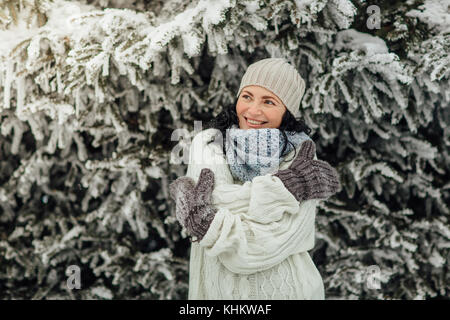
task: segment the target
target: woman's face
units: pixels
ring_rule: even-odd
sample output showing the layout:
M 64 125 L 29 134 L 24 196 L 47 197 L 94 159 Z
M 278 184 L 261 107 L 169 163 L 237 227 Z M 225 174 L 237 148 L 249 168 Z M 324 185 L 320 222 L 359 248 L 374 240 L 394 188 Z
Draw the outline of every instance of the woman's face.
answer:
M 238 116 L 240 129 L 278 128 L 281 124 L 282 118 L 287 109 L 285 106 L 277 96 L 269 90 L 259 86 L 251 85 L 243 88 L 239 96 L 236 106 L 236 111 Z

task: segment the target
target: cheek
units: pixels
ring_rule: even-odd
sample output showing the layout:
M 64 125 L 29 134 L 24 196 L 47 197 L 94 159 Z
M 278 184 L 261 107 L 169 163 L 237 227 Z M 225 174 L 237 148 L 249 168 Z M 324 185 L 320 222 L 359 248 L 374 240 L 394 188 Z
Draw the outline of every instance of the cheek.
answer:
M 267 113 L 266 112 L 266 117 L 271 121 L 269 122 L 280 124 L 282 119 L 283 114 L 284 113 L 277 110 L 274 110 Z
M 243 104 L 238 101 L 238 103 L 236 105 L 236 113 L 239 115 L 244 112 L 246 108 L 245 108 L 244 104 Z

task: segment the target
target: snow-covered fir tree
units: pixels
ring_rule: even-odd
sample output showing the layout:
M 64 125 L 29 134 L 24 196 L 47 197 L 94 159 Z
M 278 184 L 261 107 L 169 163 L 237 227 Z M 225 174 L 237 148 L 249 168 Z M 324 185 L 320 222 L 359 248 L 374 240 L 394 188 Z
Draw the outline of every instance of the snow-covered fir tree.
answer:
M 450 137 L 450 16 L 447 0 L 376 1 L 350 0 L 157 0 L 153 1 L 91 0 L 7 0 L 0 3 L 0 299 L 187 299 L 189 241 L 179 225 L 167 191 L 169 182 L 185 174 L 187 165 L 171 163 L 171 153 L 177 144 L 187 147 L 195 131 L 194 121 L 208 121 L 234 100 L 241 77 L 249 64 L 264 57 L 283 57 L 297 67 L 308 86 L 301 105 L 302 117 L 313 130 L 311 135 L 317 146 L 317 156 L 338 169 L 344 190 L 320 204 L 317 215 L 316 244 L 311 254 L 324 280 L 327 299 L 420 299 L 449 297 Z M 68 281 L 70 265 L 81 268 L 81 289 L 70 289 Z M 184 129 L 187 134 L 182 141 L 173 141 L 174 129 Z

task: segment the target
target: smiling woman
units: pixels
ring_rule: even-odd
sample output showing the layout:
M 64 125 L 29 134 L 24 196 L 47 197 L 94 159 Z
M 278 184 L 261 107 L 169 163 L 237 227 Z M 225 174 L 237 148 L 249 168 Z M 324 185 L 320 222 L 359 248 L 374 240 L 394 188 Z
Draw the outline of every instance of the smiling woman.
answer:
M 271 58 L 258 61 L 249 66 L 242 78 L 235 102 L 223 108 L 223 111 L 207 124 L 205 128 L 213 128 L 219 130 L 222 137 L 226 137 L 228 129 L 236 127 L 243 130 L 252 129 L 259 129 L 278 128 L 283 142 L 281 156 L 284 157 L 290 149 L 295 148 L 295 144 L 289 139 L 288 135 L 303 133 L 309 135 L 311 130 L 300 116 L 300 103 L 305 90 L 305 83 L 295 68 L 283 59 L 277 58 Z M 226 154 L 226 144 L 222 143 L 223 154 Z
M 190 255 L 189 299 L 324 299 L 324 289 L 321 276 L 308 253 L 314 247 L 314 225 L 317 200 L 328 198 L 338 190 L 339 184 L 337 173 L 328 163 L 317 159 L 314 142 L 304 131 L 309 133 L 310 129 L 295 117 L 299 115 L 299 108 L 305 85 L 297 70 L 283 59 L 270 58 L 261 60 L 249 66 L 242 79 L 235 104 L 225 108 L 211 124 L 208 129 L 202 131 L 195 136 L 190 147 L 189 166 L 185 177 L 181 177 L 170 184 L 170 193 L 176 204 L 176 217 L 191 236 L 192 244 Z M 221 132 L 226 139 L 221 148 L 216 143 Z
M 278 128 L 282 122 L 282 118 L 287 109 L 286 107 L 276 95 L 269 90 L 259 86 L 251 85 L 245 87 L 242 91 L 238 99 L 236 106 L 236 111 L 238 116 L 240 129 L 248 129 L 255 128 L 253 129 L 268 128 Z

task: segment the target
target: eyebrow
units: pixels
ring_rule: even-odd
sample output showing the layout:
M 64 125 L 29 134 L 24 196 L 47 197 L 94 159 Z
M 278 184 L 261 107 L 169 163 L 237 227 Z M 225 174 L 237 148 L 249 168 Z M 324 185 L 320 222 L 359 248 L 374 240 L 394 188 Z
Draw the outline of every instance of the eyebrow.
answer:
M 279 103 L 281 103 L 279 100 L 272 96 L 264 96 L 261 98 L 265 99 L 266 98 L 270 98 L 274 100 Z M 253 94 L 250 92 L 246 90 L 244 90 L 243 93 L 245 92 L 252 96 L 253 98 Z

